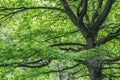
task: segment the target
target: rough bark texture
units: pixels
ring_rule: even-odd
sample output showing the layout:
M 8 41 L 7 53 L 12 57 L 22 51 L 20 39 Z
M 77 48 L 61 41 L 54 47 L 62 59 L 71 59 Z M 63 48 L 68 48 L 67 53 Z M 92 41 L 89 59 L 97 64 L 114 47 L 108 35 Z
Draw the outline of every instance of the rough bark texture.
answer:
M 99 58 L 93 58 L 88 60 L 87 59 L 87 64 L 86 65 L 89 71 L 89 75 L 91 80 L 103 80 L 102 68 L 101 61 Z
M 92 80 L 102 80 L 103 79 L 102 76 L 101 68 L 89 68 L 90 78 Z

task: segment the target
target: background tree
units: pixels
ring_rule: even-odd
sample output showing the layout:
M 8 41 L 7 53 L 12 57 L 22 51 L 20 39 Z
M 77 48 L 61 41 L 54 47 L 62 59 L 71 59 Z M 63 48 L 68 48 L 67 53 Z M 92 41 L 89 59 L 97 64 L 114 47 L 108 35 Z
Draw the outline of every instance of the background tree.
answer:
M 119 8 L 120 8 L 118 0 L 55 0 L 51 1 L 35 0 L 18 0 L 8 1 L 0 0 L 0 18 L 1 26 L 0 33 L 1 37 L 0 54 L 1 59 L 0 60 L 1 72 L 4 73 L 1 77 L 3 79 L 6 77 L 11 77 L 11 79 L 16 78 L 16 76 L 21 76 L 19 79 L 30 79 L 30 76 L 32 76 L 32 79 L 39 79 L 44 77 L 37 77 L 38 75 L 43 74 L 49 74 L 44 76 L 50 76 L 49 72 L 55 74 L 53 73 L 59 72 L 59 74 L 63 73 L 67 75 L 65 79 L 81 79 L 90 78 L 90 80 L 99 80 L 117 78 L 117 80 L 120 76 L 119 74 L 120 62 L 119 64 L 120 57 L 119 52 L 120 54 L 120 41 L 119 43 L 120 37 L 120 22 L 119 24 L 120 17 Z M 21 67 L 22 72 L 18 75 L 13 72 L 18 71 L 17 67 Z M 59 75 L 59 79 L 63 79 L 62 75 Z M 62 62 L 66 61 L 66 65 Z M 57 64 L 61 64 L 58 66 Z M 26 76 L 22 76 L 23 74 Z M 57 68 L 54 67 L 57 66 Z

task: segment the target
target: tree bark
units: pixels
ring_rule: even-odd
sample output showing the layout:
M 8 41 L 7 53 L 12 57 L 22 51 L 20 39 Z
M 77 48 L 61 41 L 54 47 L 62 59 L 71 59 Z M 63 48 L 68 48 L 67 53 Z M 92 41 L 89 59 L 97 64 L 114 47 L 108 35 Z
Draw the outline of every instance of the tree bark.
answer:
M 96 58 L 92 59 L 87 60 L 87 64 L 86 65 L 89 71 L 90 80 L 103 80 L 102 68 L 101 61 L 100 59 Z
M 92 80 L 102 80 L 103 79 L 102 74 L 101 68 L 89 68 L 90 78 Z

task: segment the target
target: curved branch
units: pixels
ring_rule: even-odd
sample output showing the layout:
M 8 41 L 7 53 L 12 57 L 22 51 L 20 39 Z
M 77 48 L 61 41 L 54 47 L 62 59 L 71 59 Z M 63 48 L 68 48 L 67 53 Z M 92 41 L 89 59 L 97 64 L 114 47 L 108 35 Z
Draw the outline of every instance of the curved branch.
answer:
M 73 30 L 75 31 L 68 32 L 64 34 L 53 37 L 47 38 L 49 39 L 43 40 L 46 42 L 52 39 L 55 39 L 67 36 L 67 35 L 75 33 L 81 31 L 79 30 Z
M 70 18 L 74 25 L 78 24 L 77 23 L 77 18 L 75 14 L 73 12 L 66 0 L 60 0 L 66 12 L 66 13 Z
M 35 61 L 29 62 L 25 63 L 27 64 L 35 64 L 40 62 L 44 60 L 40 59 Z
M 58 70 L 51 70 L 46 72 L 42 72 L 38 74 L 46 74 L 59 72 L 63 72 L 63 71 L 72 69 L 80 65 L 80 63 L 78 63 L 72 66 L 68 67 Z
M 112 59 L 108 59 L 103 61 L 103 64 L 112 64 L 114 62 L 120 61 L 120 55 L 119 57 Z
M 99 2 L 98 7 L 99 8 L 101 8 L 103 3 L 103 0 L 98 0 L 98 4 Z
M 69 46 L 74 45 L 81 46 L 85 46 L 85 44 L 77 43 L 60 43 L 56 44 L 50 45 L 51 47 L 58 46 Z
M 55 10 L 60 11 L 66 13 L 65 10 L 55 7 L 52 7 L 42 6 L 30 7 L 26 7 L 22 6 L 24 7 L 12 8 L 4 7 L 0 7 L 1 12 L 2 11 L 6 11 L 17 10 L 29 10 L 42 9 Z
M 101 24 L 104 22 L 108 15 L 115 0 L 107 0 L 105 7 L 103 11 L 99 16 L 95 23 L 94 22 L 91 26 L 91 28 L 94 28 L 94 30 L 98 31 Z
M 87 48 L 82 47 L 84 48 L 80 48 L 78 47 L 77 49 L 71 48 L 60 48 L 61 50 L 66 51 L 79 52 L 86 49 Z
M 114 73 L 112 74 L 103 74 L 104 76 L 104 78 L 117 78 L 117 79 L 120 78 L 120 75 L 117 74 L 120 74 L 120 73 Z M 115 75 L 116 74 L 118 75 Z M 110 79 L 110 80 L 111 80 L 112 79 Z
M 29 10 L 43 9 L 51 10 L 55 10 L 60 11 L 66 13 L 65 10 L 59 8 L 53 7 L 39 6 L 35 6 L 37 7 L 21 7 L 15 8 L 1 7 L 0 9 L 1 13 L 0 16 L 0 20 L 5 19 L 5 21 L 8 16 L 8 18 L 13 16 L 18 13 Z
M 88 0 L 83 0 L 82 3 L 82 9 L 80 13 L 79 13 L 78 14 L 78 18 L 81 22 L 82 21 L 84 16 L 86 15 L 88 3 Z M 79 4 L 79 6 L 80 6 L 80 5 Z M 79 12 L 79 9 L 78 11 Z
M 94 13 L 93 12 L 92 19 L 93 24 L 98 17 L 99 15 L 99 12 L 98 12 L 101 7 L 102 7 L 103 1 L 104 0 L 98 0 L 98 6 Z
M 32 65 L 22 64 L 18 64 L 19 67 L 23 67 L 32 68 L 39 68 L 47 66 L 49 63 L 43 63 L 45 64 L 37 65 Z
M 8 66 L 17 67 L 21 67 L 34 68 L 39 68 L 44 67 L 48 65 L 50 65 L 48 64 L 52 61 L 50 60 L 45 61 L 47 62 L 38 63 L 42 60 L 41 59 L 36 61 L 26 63 L 18 62 L 10 63 L 6 63 L 0 64 L 0 67 L 10 67 Z
M 106 42 L 111 41 L 111 40 L 116 38 L 116 37 L 120 36 L 120 28 L 118 28 L 118 30 L 116 32 L 108 34 L 107 36 L 99 40 L 97 43 L 98 46 L 101 45 L 105 44 Z

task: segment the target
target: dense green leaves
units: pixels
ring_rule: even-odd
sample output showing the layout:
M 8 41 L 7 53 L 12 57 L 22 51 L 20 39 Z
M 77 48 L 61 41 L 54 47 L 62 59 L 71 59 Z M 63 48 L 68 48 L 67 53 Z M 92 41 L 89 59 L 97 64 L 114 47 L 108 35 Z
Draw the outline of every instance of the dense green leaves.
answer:
M 0 55 L 0 79 L 5 80 L 50 80 L 48 79 L 53 80 L 54 75 L 60 75 L 61 72 L 67 76 L 67 78 L 65 77 L 64 79 L 68 78 L 69 74 L 76 73 L 74 77 L 77 77 L 83 75 L 83 77 L 89 75 L 87 68 L 83 65 L 80 64 L 86 64 L 85 60 L 86 61 L 90 59 L 98 59 L 102 62 L 116 58 L 120 56 L 120 37 L 120 33 L 118 29 L 120 28 L 119 22 L 120 20 L 120 14 L 119 9 L 120 7 L 119 2 L 115 2 L 112 7 L 112 8 L 103 24 L 99 27 L 98 35 L 96 41 L 95 40 L 96 45 L 97 46 L 93 48 L 88 50 L 86 47 L 87 45 L 86 39 L 83 35 L 82 31 L 80 32 L 77 26 L 71 21 L 69 16 L 65 12 L 60 0 L 5 0 L 0 0 Z M 87 16 L 89 16 L 89 20 L 87 17 L 83 17 L 83 21 L 85 25 L 85 29 L 86 27 L 91 33 L 95 33 L 91 31 L 95 26 L 90 27 L 98 20 L 96 19 L 93 20 L 93 16 L 96 12 L 96 11 L 100 14 L 102 14 L 103 9 L 104 11 L 105 4 L 107 0 L 103 1 L 103 4 L 101 8 L 98 8 L 99 3 L 95 0 L 89 0 L 88 3 L 89 4 L 87 10 Z M 75 15 L 78 18 L 77 11 L 82 11 L 83 7 L 78 8 L 80 1 L 78 0 L 65 0 L 68 1 L 69 6 Z M 66 45 L 52 46 L 59 43 L 72 43 L 72 45 Z M 114 39 L 111 39 L 111 35 L 110 34 L 116 33 L 117 29 L 118 31 L 118 35 L 117 37 L 116 35 Z M 99 43 L 106 38 L 107 38 L 108 42 L 107 43 L 106 41 L 104 45 L 99 45 Z M 76 63 L 79 63 L 79 66 L 75 67 L 69 69 L 69 67 L 76 65 Z M 87 77 L 83 78 L 78 78 L 78 80 L 80 79 L 81 80 L 87 78 Z M 107 69 L 103 72 L 107 74 Z M 83 51 L 78 51 L 77 49 L 81 49 Z M 82 45 L 82 46 L 79 45 L 75 45 L 78 43 Z M 108 64 L 103 67 L 108 67 Z M 54 73 L 50 74 L 49 73 L 53 71 L 53 72 Z M 113 68 L 116 65 L 112 65 Z M 114 72 L 118 72 L 115 69 Z M 82 68 L 84 69 L 82 71 L 81 68 Z M 77 70 L 79 73 L 78 75 Z M 81 71 L 79 71 L 80 68 Z M 40 66 L 43 65 L 42 67 Z

